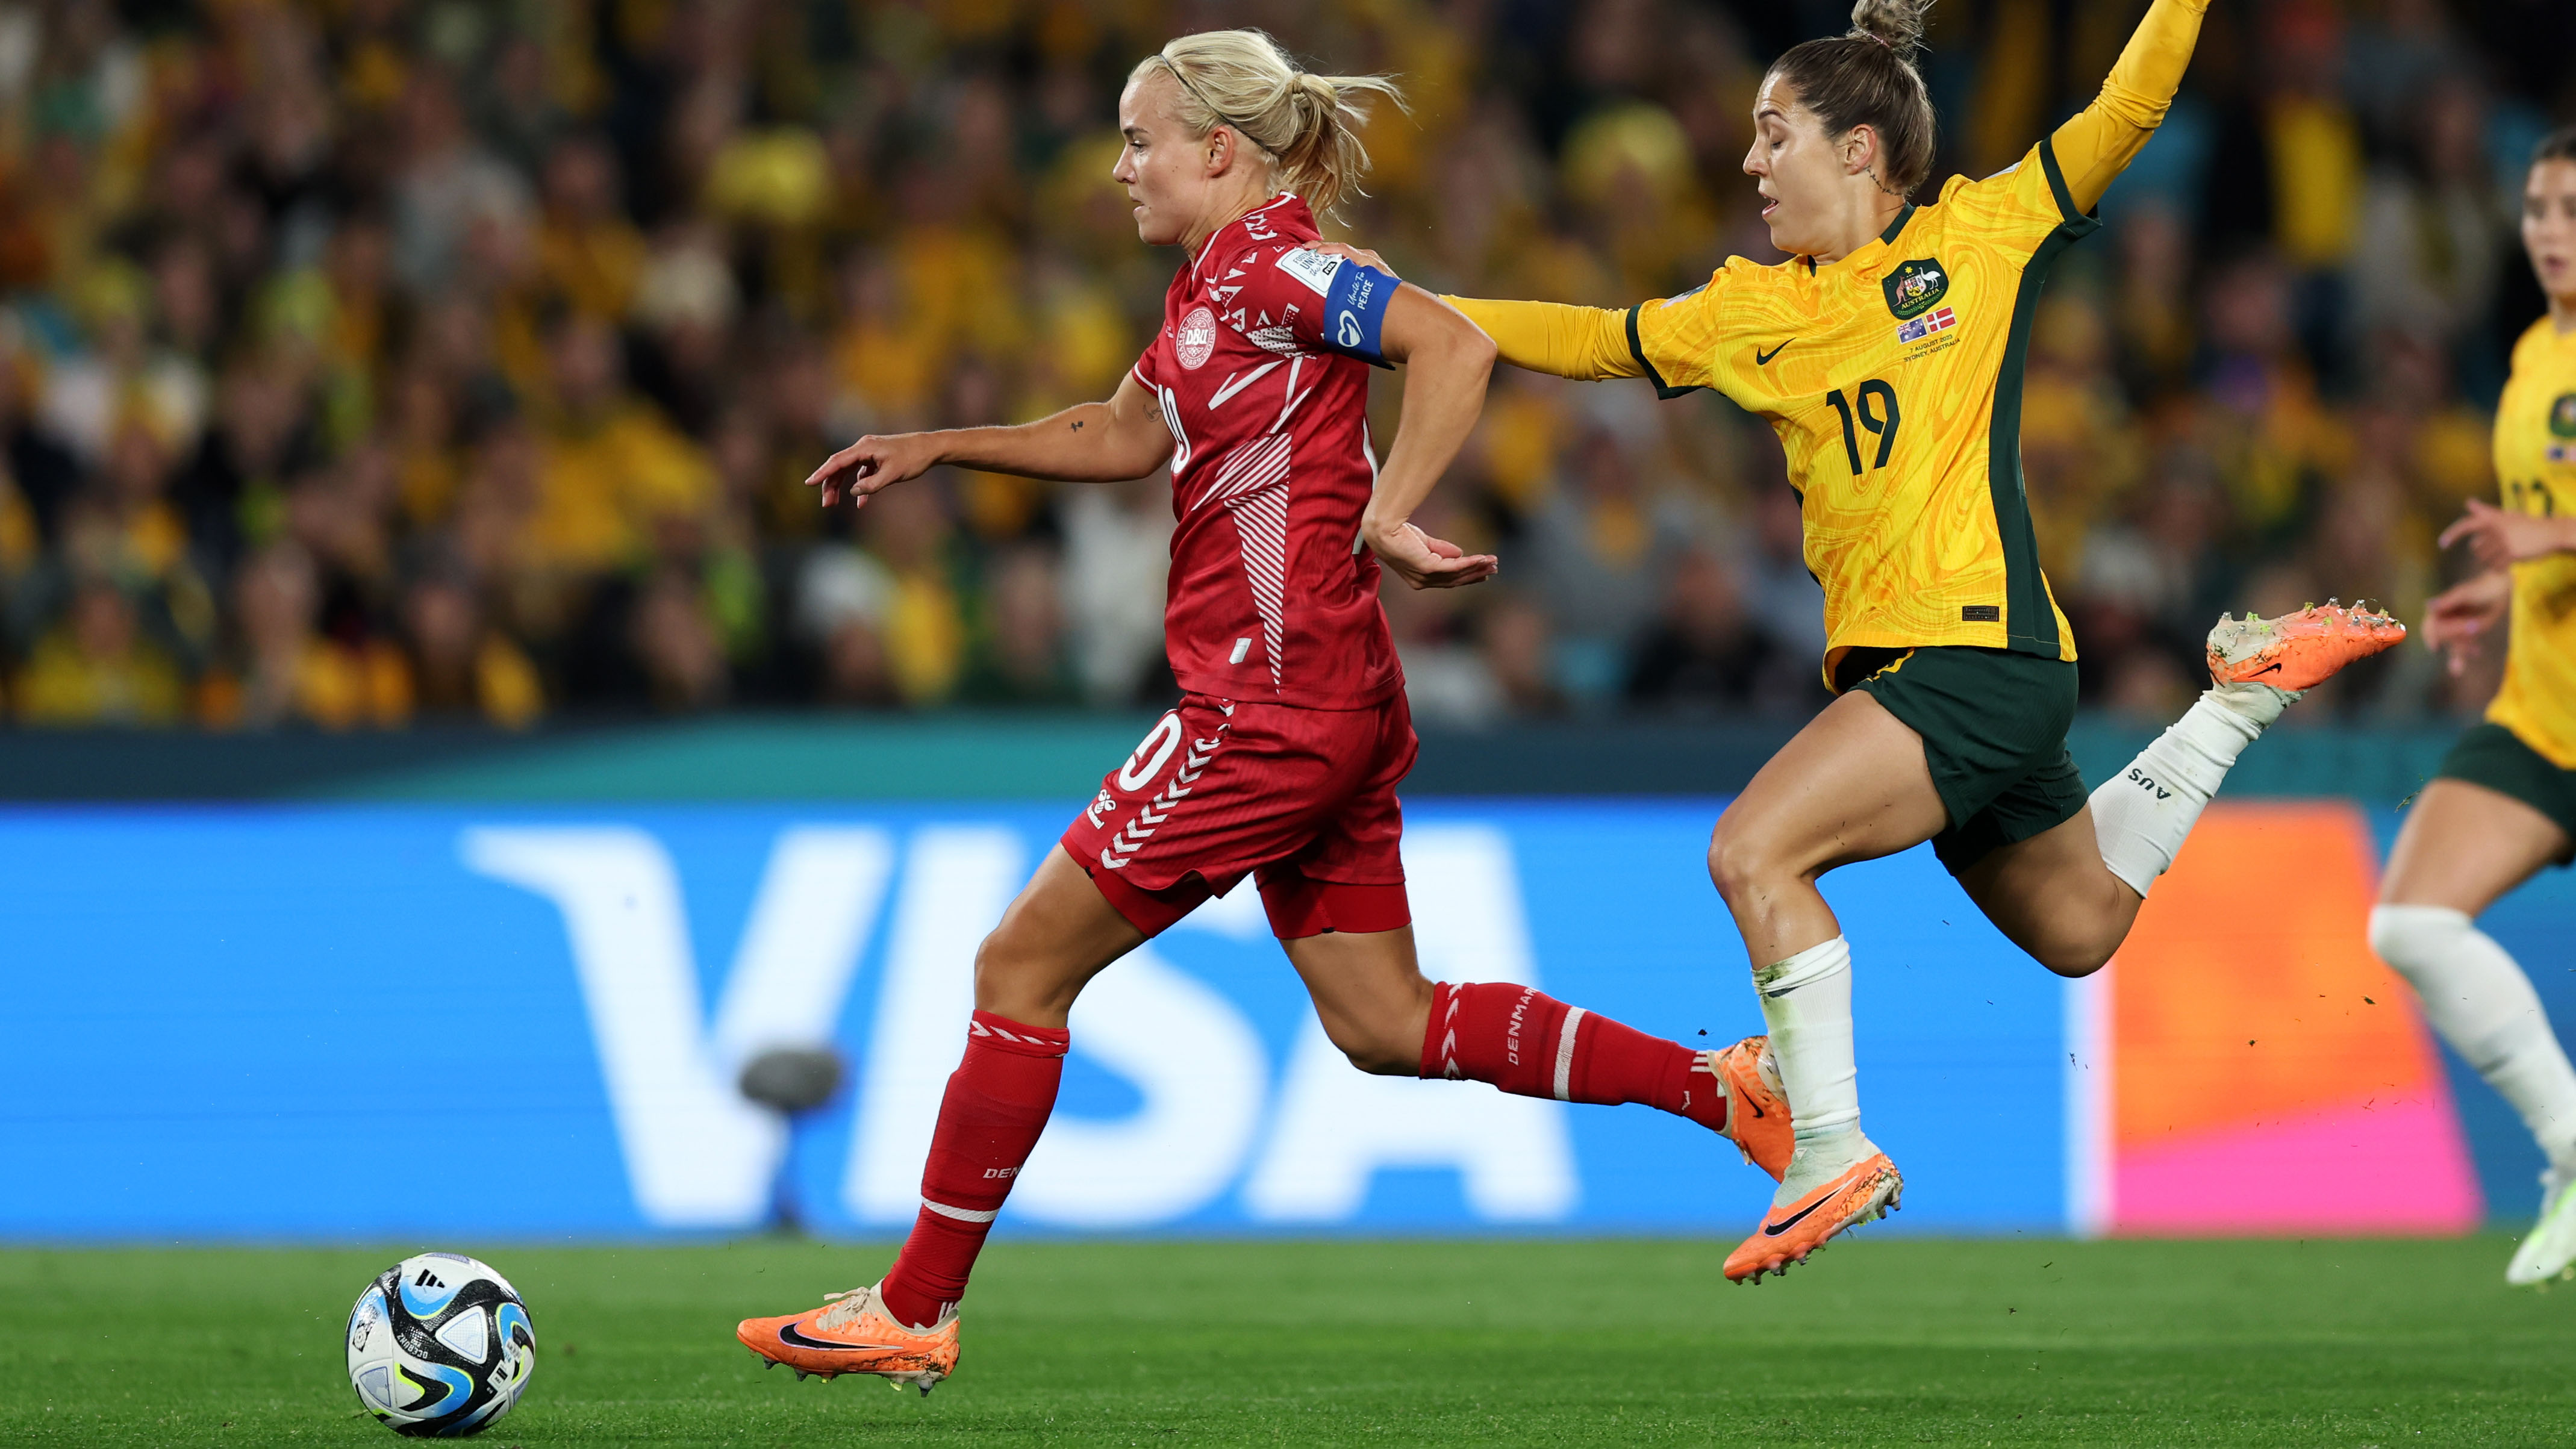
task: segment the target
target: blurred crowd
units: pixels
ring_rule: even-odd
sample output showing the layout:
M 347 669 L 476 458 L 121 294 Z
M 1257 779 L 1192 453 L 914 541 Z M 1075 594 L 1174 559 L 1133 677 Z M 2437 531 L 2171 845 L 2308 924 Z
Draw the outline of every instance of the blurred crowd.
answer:
M 1808 0 L 1740 9 L 1675 0 L 1365 0 L 1226 4 L 1155 0 L 63 1 L 0 10 L 0 702 L 22 724 L 353 728 L 741 707 L 1140 706 L 1171 697 L 1158 626 L 1171 513 L 1167 480 L 1078 488 L 944 469 L 853 514 L 820 510 L 805 473 L 859 432 L 1025 419 L 1110 392 L 1151 331 L 1177 254 L 1142 247 L 1113 184 L 1115 98 L 1127 67 L 1175 32 L 1257 23 L 1326 70 L 1400 73 L 1414 108 L 1371 120 L 1372 190 L 1334 228 L 1438 289 L 1621 305 L 1690 288 L 1730 252 L 1775 261 L 1739 168 L 1762 62 L 1798 38 L 1840 30 L 1848 7 Z M 2044 561 L 2078 633 L 2091 704 L 2163 718 L 2193 690 L 2199 638 L 2218 611 L 2368 595 L 2410 615 L 2456 571 L 2432 539 L 2465 498 L 2492 491 L 2485 429 L 2511 340 L 2541 306 L 2515 240 L 2521 157 L 2575 99 L 2576 9 L 2560 0 L 2218 0 L 2181 104 L 2051 284 L 2034 330 L 2023 448 Z M 1578 386 L 1504 372 L 1474 441 L 1420 521 L 1507 561 L 1494 585 L 1387 598 L 1421 719 L 1453 725 L 1562 714 L 1798 715 L 1819 705 L 1820 597 L 1800 562 L 1798 512 L 1769 432 L 1707 393 L 1660 404 L 1645 385 Z M 1943 174 L 1999 170 L 2097 89 L 2144 0 L 1941 0 L 1926 69 L 1944 116 Z M 2493 678 L 2445 679 L 2414 649 L 2336 682 L 2338 712 L 2393 719 L 2475 706 Z M 1377 385 L 1380 436 L 1396 427 L 1400 377 Z

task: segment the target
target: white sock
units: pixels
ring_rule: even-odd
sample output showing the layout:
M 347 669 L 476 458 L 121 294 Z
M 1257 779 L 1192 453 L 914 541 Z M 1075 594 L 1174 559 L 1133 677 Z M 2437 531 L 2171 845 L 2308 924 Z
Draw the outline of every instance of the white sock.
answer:
M 2373 950 L 2415 987 L 2427 1018 L 2441 1036 L 2516 1108 L 2554 1166 L 2576 1157 L 2576 1073 L 2553 1031 L 2531 983 L 2512 957 L 2457 909 L 2417 905 L 2379 905 L 2370 914 L 2370 939 Z
M 2110 871 L 2144 898 L 2155 879 L 2168 869 L 2187 835 L 2245 746 L 2261 734 L 2298 695 L 2258 683 L 2214 686 L 2122 772 L 2092 792 L 2089 803 L 2100 853 Z
M 1850 954 L 1846 940 L 1840 936 L 1753 971 L 1753 977 L 1793 1119 L 1796 1150 L 1781 1201 L 1793 1200 L 1808 1188 L 1790 1189 L 1792 1183 L 1830 1178 L 1875 1150 L 1860 1133 L 1851 1006 Z

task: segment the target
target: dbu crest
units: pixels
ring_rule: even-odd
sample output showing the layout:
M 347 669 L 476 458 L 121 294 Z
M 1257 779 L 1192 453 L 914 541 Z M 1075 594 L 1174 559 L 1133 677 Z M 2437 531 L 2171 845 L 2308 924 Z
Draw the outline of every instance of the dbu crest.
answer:
M 1910 320 L 1931 308 L 1946 295 L 1948 277 L 1936 258 L 1903 261 L 1882 283 L 1887 303 L 1894 316 L 1900 320 Z
M 1216 338 L 1216 322 L 1210 309 L 1203 305 L 1194 309 L 1184 317 L 1177 330 L 1174 343 L 1175 357 L 1185 370 L 1195 370 L 1205 364 L 1214 349 Z

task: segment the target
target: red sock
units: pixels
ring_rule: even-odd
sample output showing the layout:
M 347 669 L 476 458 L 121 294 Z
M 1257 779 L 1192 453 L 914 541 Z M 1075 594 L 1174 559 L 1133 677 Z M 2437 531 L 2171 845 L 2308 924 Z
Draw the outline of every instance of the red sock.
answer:
M 923 1204 L 910 1235 L 880 1288 L 883 1303 L 900 1321 L 919 1328 L 934 1323 L 945 1306 L 962 1298 L 972 1267 L 1015 1177 L 1037 1144 L 1056 1099 L 1070 1035 L 1064 1030 L 1032 1027 L 980 1010 L 973 1012 L 965 1057 L 948 1081 L 923 1177 Z
M 1532 988 L 1502 983 L 1453 985 L 1437 984 L 1420 1064 L 1420 1076 L 1481 1080 L 1513 1094 L 1595 1104 L 1642 1103 L 1717 1130 L 1726 1122 L 1726 1099 L 1713 1076 L 1698 1068 L 1699 1054 L 1673 1041 L 1652 1037 L 1605 1017 L 1558 1002 Z

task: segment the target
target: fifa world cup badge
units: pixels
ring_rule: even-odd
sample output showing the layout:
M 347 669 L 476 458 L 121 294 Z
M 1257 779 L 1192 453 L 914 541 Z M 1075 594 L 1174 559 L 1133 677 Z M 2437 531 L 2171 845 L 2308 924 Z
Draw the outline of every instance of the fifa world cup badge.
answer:
M 1945 270 L 1936 258 L 1902 261 L 1882 282 L 1887 304 L 1895 317 L 1901 321 L 1913 319 L 1932 308 L 1946 294 L 1948 279 Z

